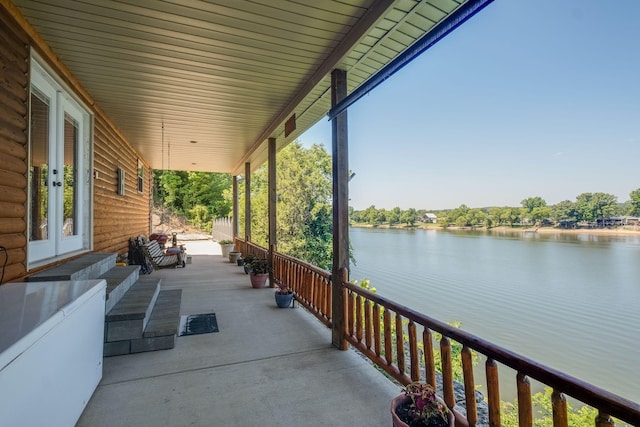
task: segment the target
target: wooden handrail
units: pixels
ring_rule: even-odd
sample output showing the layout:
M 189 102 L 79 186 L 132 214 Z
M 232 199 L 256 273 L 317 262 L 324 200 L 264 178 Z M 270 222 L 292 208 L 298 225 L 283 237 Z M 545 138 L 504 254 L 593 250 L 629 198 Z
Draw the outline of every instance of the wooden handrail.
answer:
M 332 324 L 331 303 L 331 273 L 298 259 L 274 251 L 273 258 L 273 268 L 274 280 L 278 285 L 285 284 L 293 290 L 295 299 L 312 313 L 323 323 L 330 328 Z
M 597 409 L 603 413 L 620 419 L 633 425 L 640 425 L 640 405 L 593 385 L 552 368 L 548 367 L 516 353 L 498 346 L 471 334 L 408 308 L 353 284 L 345 282 L 341 284 L 350 292 L 385 308 L 385 317 L 389 310 L 404 318 L 421 325 L 429 330 L 438 332 L 444 337 L 455 341 L 485 356 L 491 361 L 498 362 L 515 370 L 521 375 L 534 379 L 562 393 L 570 396 Z M 401 372 L 396 367 L 380 366 L 388 372 L 400 374 Z M 405 375 L 398 375 L 397 379 L 405 383 L 411 380 Z M 376 364 L 381 361 L 379 357 L 370 357 Z M 353 344 L 356 339 L 348 340 Z M 371 352 L 363 351 L 369 356 Z

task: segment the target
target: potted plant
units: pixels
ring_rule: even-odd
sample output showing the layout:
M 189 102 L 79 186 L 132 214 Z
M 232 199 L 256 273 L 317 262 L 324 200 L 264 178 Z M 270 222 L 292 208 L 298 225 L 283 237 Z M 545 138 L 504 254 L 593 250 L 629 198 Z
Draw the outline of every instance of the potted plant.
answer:
M 294 296 L 293 292 L 287 285 L 283 284 L 279 284 L 277 290 L 276 288 L 275 297 L 276 303 L 279 308 L 285 308 L 290 307 Z
M 254 256 L 249 254 L 244 257 L 244 270 L 247 275 L 251 270 L 251 263 L 257 258 Z
M 230 251 L 228 255 L 229 261 L 230 262 L 235 264 L 240 257 L 241 255 L 241 252 L 235 251 Z
M 403 390 L 404 394 L 397 397 L 392 401 L 391 410 L 392 419 L 394 427 L 455 427 L 455 419 L 453 414 L 447 407 L 443 400 L 438 397 L 433 387 L 425 383 L 415 382 L 406 386 Z
M 220 240 L 218 242 L 221 248 L 223 258 L 224 257 L 228 257 L 230 252 L 234 249 L 234 242 L 231 240 Z
M 251 283 L 253 288 L 264 288 L 268 275 L 269 269 L 268 263 L 266 259 L 256 259 L 251 262 L 251 268 L 250 277 Z

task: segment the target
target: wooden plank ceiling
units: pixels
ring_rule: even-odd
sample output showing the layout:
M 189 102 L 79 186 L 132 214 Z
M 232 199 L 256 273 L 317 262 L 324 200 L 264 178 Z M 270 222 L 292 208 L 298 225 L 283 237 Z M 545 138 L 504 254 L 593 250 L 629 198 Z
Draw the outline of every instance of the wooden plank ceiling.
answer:
M 350 90 L 354 89 L 467 0 L 162 0 L 12 0 L 16 6 L 128 139 L 154 168 L 241 173 L 247 160 L 255 167 L 266 160 L 266 139 L 276 137 L 278 148 L 283 146 L 324 118 L 330 107 L 330 71 L 335 68 L 347 69 Z M 284 123 L 294 112 L 297 117 L 297 129 L 285 139 Z

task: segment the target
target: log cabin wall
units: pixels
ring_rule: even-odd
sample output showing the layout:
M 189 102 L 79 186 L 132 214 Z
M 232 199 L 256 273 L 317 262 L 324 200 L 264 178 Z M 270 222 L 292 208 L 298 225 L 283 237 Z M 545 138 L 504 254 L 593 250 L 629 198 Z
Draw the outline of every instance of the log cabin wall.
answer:
M 8 258 L 4 274 L 4 282 L 23 276 L 26 272 L 26 219 L 27 181 L 27 138 L 29 50 L 27 35 L 0 8 L 0 245 L 6 249 Z M 5 254 L 0 251 L 0 267 L 4 264 Z
M 28 191 L 28 112 L 30 47 L 35 49 L 67 83 L 73 77 L 56 65 L 59 60 L 41 48 L 42 41 L 33 39 L 34 30 L 0 5 L 0 246 L 7 248 L 8 258 L 2 282 L 14 280 L 33 272 L 27 270 L 27 216 L 26 207 Z M 128 238 L 142 234 L 149 234 L 151 226 L 152 175 L 149 166 L 106 116 L 83 91 L 75 91 L 93 113 L 93 170 L 94 174 L 93 193 L 93 251 L 125 253 L 128 249 Z M 125 195 L 118 194 L 118 169 L 125 170 Z M 143 173 L 143 192 L 138 191 L 138 160 L 142 161 Z M 4 262 L 4 255 L 0 250 L 0 268 Z
M 143 191 L 138 193 L 138 176 L 137 172 L 139 155 L 102 117 L 95 115 L 94 124 L 94 250 L 102 252 L 115 252 L 122 253 L 128 251 L 128 238 L 142 234 L 149 235 L 150 229 L 150 207 L 152 190 L 151 181 L 151 173 L 147 165 L 143 165 Z M 125 195 L 118 195 L 118 168 L 125 171 Z

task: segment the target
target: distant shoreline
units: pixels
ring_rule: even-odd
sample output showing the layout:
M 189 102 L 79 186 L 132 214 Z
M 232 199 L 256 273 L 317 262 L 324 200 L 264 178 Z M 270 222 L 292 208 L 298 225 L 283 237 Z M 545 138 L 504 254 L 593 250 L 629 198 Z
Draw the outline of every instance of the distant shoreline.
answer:
M 553 227 L 543 227 L 537 228 L 533 227 L 527 228 L 502 226 L 489 228 L 480 227 L 476 228 L 468 227 L 457 227 L 451 226 L 446 228 L 448 230 L 487 231 L 491 232 L 496 231 L 502 231 L 526 233 L 553 234 L 580 234 L 610 236 L 640 236 L 640 228 L 622 227 L 613 228 L 591 229 L 582 228 L 574 229 L 561 229 Z M 407 226 L 401 226 L 383 225 L 375 226 L 368 224 L 351 224 L 352 227 L 361 228 L 401 229 L 445 230 L 442 226 L 433 224 L 425 225 L 419 225 L 411 227 Z

